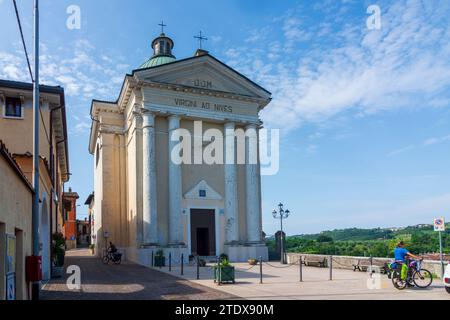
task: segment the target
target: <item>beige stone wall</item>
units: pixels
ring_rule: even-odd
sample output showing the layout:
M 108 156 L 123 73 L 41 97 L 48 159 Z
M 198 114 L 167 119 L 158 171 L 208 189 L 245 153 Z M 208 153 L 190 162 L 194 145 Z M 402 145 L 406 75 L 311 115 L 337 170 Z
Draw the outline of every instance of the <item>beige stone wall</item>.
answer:
M 16 264 L 16 293 L 18 299 L 27 299 L 27 290 L 25 280 L 25 257 L 32 254 L 32 193 L 18 176 L 14 170 L 9 166 L 4 157 L 0 155 L 0 176 L 2 177 L 0 183 L 0 202 L 1 206 L 0 215 L 0 266 L 0 299 L 5 298 L 5 260 L 5 234 L 17 235 L 16 244 L 17 249 Z

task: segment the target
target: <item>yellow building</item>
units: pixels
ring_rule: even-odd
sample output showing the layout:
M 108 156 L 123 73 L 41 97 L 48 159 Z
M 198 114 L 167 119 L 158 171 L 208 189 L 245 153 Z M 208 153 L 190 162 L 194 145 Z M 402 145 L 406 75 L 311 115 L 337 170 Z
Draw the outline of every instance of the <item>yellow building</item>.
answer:
M 64 185 L 69 179 L 68 145 L 66 119 L 65 99 L 63 87 L 44 86 L 40 87 L 40 101 L 41 111 L 39 115 L 40 121 L 40 192 L 39 196 L 40 204 L 39 239 L 42 258 L 43 278 L 47 281 L 51 276 L 51 235 L 56 232 L 62 232 L 65 219 L 63 197 Z M 32 84 L 5 80 L 0 80 L 0 139 L 6 147 L 20 170 L 30 183 L 32 180 L 33 156 L 33 119 Z M 29 189 L 24 187 L 16 189 L 17 194 L 7 196 L 12 190 L 8 180 L 2 178 L 8 176 L 14 177 L 10 167 L 2 166 L 0 172 L 1 208 L 10 208 L 11 210 L 1 210 L 0 215 L 0 224 L 7 235 L 14 235 L 14 230 L 21 230 L 23 234 L 22 248 L 17 247 L 17 252 L 23 252 L 21 259 L 32 253 L 27 251 L 33 238 L 31 232 L 31 206 L 19 202 L 29 197 Z M 2 236 L 0 242 L 0 250 L 5 250 L 6 242 Z M 3 276 L 0 280 L 0 288 L 4 288 L 5 280 Z M 13 210 L 15 206 L 22 206 L 20 211 Z M 25 297 L 22 293 L 18 291 L 17 297 Z M 4 297 L 0 289 L 0 298 Z M 18 237 L 15 245 L 19 245 Z M 16 260 L 22 265 L 23 261 Z
M 185 149 L 186 153 L 196 152 L 207 153 L 216 140 L 206 137 L 211 131 L 224 138 L 227 152 L 234 154 L 242 144 L 235 146 L 235 131 L 254 132 L 242 140 L 246 159 L 256 154 L 260 125 L 259 112 L 270 103 L 271 93 L 215 58 L 206 51 L 200 49 L 191 57 L 179 60 L 171 53 L 175 43 L 163 33 L 152 41 L 153 56 L 136 70 L 126 76 L 118 100 L 114 102 L 93 100 L 91 109 L 92 125 L 89 148 L 94 157 L 95 224 L 92 231 L 99 253 L 111 241 L 124 252 L 126 258 L 147 266 L 156 251 L 162 250 L 166 257 L 170 254 L 179 262 L 181 255 L 187 260 L 189 256 L 196 255 L 209 257 L 227 254 L 232 261 L 244 261 L 249 258 L 267 258 L 267 248 L 262 238 L 260 170 L 259 162 L 231 163 L 207 163 L 202 159 L 194 159 L 194 163 L 177 163 L 172 156 L 180 140 L 176 135 L 180 133 L 191 135 L 185 139 L 193 147 Z

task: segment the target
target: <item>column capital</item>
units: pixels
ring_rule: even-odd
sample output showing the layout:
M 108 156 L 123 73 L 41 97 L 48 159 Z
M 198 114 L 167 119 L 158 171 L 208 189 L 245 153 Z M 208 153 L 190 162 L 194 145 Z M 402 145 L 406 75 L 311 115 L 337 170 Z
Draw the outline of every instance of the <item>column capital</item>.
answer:
M 250 124 L 246 124 L 245 128 L 246 130 L 249 129 L 253 129 L 257 130 L 259 129 L 259 125 L 258 125 L 254 123 L 248 123 Z
M 168 116 L 168 120 L 170 121 L 174 120 L 172 121 L 177 121 L 181 120 L 181 116 L 177 114 L 169 114 Z
M 145 109 L 141 109 L 141 115 L 143 119 L 143 128 L 152 127 L 154 127 L 155 119 L 155 115 L 154 113 L 150 111 Z
M 231 121 L 227 121 L 229 122 L 224 123 L 224 128 L 227 129 L 235 129 L 236 125 L 236 123 Z
M 167 119 L 168 119 L 168 130 L 170 131 L 175 130 L 180 128 L 180 126 L 181 116 L 177 115 L 169 115 Z

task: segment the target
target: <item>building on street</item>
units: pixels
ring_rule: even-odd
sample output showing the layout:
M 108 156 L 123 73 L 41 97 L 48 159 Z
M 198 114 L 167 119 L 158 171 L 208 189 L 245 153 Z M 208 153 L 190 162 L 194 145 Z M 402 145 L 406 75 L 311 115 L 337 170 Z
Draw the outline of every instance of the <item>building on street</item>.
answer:
M 0 239 L 8 239 L 8 241 L 0 241 L 0 252 L 10 252 L 9 256 L 0 255 L 0 265 L 4 266 L 5 259 L 16 268 L 15 279 L 16 298 L 23 299 L 28 299 L 27 286 L 24 282 L 24 260 L 26 256 L 31 255 L 32 239 L 31 223 L 32 211 L 30 199 L 34 190 L 30 189 L 32 179 L 33 157 L 33 121 L 32 84 L 28 83 L 4 80 L 0 80 L 0 139 L 2 143 L 2 165 L 0 169 L 0 197 L 1 201 L 0 224 Z M 51 250 L 52 233 L 62 232 L 65 219 L 63 201 L 64 183 L 69 180 L 69 161 L 64 88 L 57 86 L 50 86 L 40 85 L 40 92 L 40 174 L 40 190 L 39 199 L 40 205 L 39 238 L 42 260 L 43 280 L 50 280 L 52 263 Z M 0 278 L 0 299 L 4 298 L 6 285 L 12 281 L 1 267 Z
M 66 249 L 69 250 L 77 248 L 77 201 L 79 197 L 78 193 L 74 192 L 69 188 L 68 192 L 64 192 L 63 199 L 65 207 L 65 216 L 63 232 L 64 236 L 66 240 Z
M 151 254 L 162 249 L 167 257 L 170 252 L 175 257 L 195 255 L 206 256 L 215 256 L 226 253 L 232 261 L 244 261 L 251 257 L 268 257 L 267 248 L 262 238 L 261 199 L 259 163 L 232 164 L 196 162 L 191 164 L 173 162 L 172 154 L 180 140 L 176 135 L 180 132 L 193 135 L 193 151 L 207 152 L 208 142 L 201 137 L 212 130 L 223 135 L 227 146 L 235 140 L 234 129 L 258 131 L 261 125 L 258 113 L 270 103 L 271 93 L 223 63 L 204 50 L 198 49 L 193 56 L 177 60 L 173 53 L 174 42 L 163 33 L 152 42 L 153 55 L 144 63 L 125 77 L 119 97 L 116 101 L 103 101 L 93 100 L 91 108 L 92 125 L 88 151 L 93 155 L 95 197 L 93 234 L 97 239 L 97 252 L 101 252 L 110 240 L 124 251 L 127 259 L 143 264 L 149 264 Z M 250 137 L 244 145 L 247 158 L 251 151 L 248 146 Z M 230 152 L 238 150 L 235 144 Z

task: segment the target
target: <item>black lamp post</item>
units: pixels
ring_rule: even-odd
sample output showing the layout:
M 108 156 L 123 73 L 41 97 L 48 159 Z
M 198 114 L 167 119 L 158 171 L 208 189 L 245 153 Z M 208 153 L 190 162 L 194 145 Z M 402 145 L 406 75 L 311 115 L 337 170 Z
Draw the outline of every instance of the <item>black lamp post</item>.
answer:
M 283 219 L 284 219 L 288 218 L 290 214 L 290 210 L 285 210 L 283 209 L 283 205 L 281 202 L 278 206 L 279 209 L 272 212 L 274 218 L 276 219 L 280 219 L 281 232 L 280 235 L 280 250 L 281 256 L 280 260 L 281 264 L 285 264 L 284 253 L 284 247 L 283 228 Z

